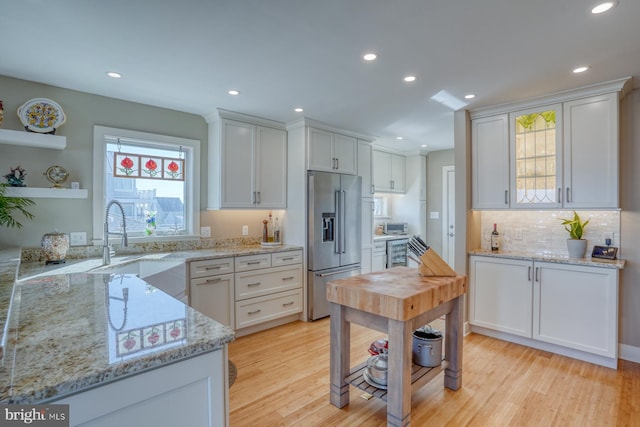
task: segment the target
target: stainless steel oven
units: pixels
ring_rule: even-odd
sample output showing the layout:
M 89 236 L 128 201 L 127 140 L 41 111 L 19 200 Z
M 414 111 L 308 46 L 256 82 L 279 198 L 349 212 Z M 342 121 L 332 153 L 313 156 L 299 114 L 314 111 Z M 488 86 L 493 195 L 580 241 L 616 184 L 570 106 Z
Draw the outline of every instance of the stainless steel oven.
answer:
M 397 266 L 408 266 L 408 259 L 407 246 L 409 239 L 407 238 L 403 238 L 401 239 L 395 239 L 386 241 L 387 268 L 391 268 Z

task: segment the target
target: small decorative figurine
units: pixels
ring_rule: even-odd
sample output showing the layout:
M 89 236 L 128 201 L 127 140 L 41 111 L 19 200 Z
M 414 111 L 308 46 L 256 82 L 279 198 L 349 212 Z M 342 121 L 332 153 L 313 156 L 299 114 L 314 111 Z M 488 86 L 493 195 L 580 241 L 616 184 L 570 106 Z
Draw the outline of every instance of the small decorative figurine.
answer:
M 0 100 L 0 126 L 2 126 L 3 120 L 4 117 L 2 116 L 4 115 L 3 102 L 4 101 Z
M 10 168 L 11 172 L 3 176 L 7 181 L 7 185 L 14 187 L 25 187 L 24 181 L 26 174 L 26 170 L 21 167 L 20 165 L 15 168 Z

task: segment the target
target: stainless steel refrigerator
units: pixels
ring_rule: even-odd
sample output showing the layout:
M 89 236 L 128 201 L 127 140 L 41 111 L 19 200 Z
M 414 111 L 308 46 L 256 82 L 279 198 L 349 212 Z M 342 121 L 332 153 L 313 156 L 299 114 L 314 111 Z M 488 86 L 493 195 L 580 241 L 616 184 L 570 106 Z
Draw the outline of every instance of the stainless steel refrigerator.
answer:
M 326 298 L 326 282 L 360 274 L 361 246 L 361 178 L 357 176 L 325 172 L 309 171 L 308 176 L 308 249 L 308 316 L 310 320 L 315 320 L 329 315 L 329 305 Z

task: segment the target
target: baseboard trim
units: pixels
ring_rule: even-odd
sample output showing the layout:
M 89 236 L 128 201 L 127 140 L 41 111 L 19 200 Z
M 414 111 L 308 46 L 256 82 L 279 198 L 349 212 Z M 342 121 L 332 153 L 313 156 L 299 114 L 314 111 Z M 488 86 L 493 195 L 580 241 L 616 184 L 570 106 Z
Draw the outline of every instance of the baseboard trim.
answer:
M 619 344 L 619 348 L 618 357 L 621 359 L 637 363 L 640 363 L 640 347 L 637 347 L 624 344 Z

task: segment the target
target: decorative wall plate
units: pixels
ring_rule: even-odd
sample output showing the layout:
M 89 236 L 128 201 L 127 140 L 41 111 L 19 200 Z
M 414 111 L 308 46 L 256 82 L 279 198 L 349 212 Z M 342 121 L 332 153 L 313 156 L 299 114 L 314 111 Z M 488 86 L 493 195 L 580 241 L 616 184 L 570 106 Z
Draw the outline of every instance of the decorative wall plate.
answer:
M 55 130 L 66 121 L 66 117 L 60 105 L 54 101 L 46 98 L 36 98 L 28 101 L 18 108 L 17 113 L 26 130 L 41 133 L 55 133 Z

